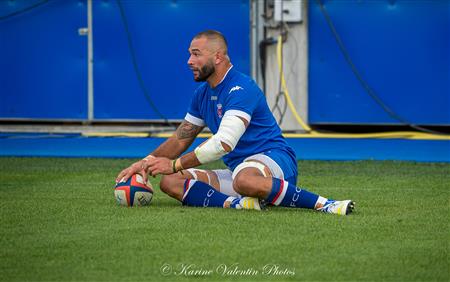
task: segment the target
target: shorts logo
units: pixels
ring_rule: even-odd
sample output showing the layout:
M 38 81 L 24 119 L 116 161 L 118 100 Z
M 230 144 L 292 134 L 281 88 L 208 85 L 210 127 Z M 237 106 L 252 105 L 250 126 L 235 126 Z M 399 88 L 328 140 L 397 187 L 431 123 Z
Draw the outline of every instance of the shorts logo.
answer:
M 234 88 L 233 86 L 229 92 L 229 94 L 234 91 L 241 90 L 243 90 L 243 88 L 239 86 L 234 86 Z
M 222 118 L 222 113 L 223 115 L 222 108 L 222 104 L 217 104 L 217 113 L 219 118 Z

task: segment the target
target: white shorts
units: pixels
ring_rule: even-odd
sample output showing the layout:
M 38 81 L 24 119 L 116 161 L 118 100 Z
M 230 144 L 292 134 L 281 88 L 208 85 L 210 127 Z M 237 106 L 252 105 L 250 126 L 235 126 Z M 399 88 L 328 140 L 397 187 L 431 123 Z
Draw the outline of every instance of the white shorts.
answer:
M 233 176 L 232 178 L 233 172 L 229 169 L 219 169 L 215 170 L 210 170 L 215 173 L 218 179 L 220 192 L 229 196 L 240 197 L 242 196 L 236 192 L 233 188 Z M 250 160 L 256 160 L 262 163 L 268 167 L 273 177 L 277 178 L 284 179 L 284 174 L 281 168 L 276 162 L 266 155 L 262 154 L 255 154 L 245 159 L 244 162 Z M 187 169 L 193 175 L 196 180 L 197 177 L 195 171 L 199 169 Z

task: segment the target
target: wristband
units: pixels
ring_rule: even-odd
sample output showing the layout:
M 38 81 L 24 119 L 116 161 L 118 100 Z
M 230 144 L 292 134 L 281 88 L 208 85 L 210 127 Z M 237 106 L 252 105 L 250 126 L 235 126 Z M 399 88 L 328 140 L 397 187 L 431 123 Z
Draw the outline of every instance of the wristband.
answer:
M 179 172 L 183 175 L 184 175 L 183 171 L 184 169 L 181 162 L 181 158 L 179 158 L 175 161 L 180 161 L 178 162 L 179 166 L 179 169 L 180 167 Z M 176 162 L 175 163 L 176 165 Z
M 172 167 L 173 173 L 176 173 L 177 172 L 176 167 L 175 163 L 176 165 L 176 160 L 172 160 Z

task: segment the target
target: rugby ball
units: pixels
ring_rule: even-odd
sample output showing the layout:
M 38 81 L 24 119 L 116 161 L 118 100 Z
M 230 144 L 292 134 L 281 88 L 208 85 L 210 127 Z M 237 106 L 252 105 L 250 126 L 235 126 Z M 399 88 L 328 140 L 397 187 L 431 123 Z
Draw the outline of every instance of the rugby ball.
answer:
M 126 181 L 117 183 L 114 190 L 114 195 L 116 200 L 119 205 L 124 206 L 146 206 L 150 204 L 153 197 L 153 189 L 150 183 L 146 184 L 143 180 L 142 176 L 138 174 L 135 174 Z

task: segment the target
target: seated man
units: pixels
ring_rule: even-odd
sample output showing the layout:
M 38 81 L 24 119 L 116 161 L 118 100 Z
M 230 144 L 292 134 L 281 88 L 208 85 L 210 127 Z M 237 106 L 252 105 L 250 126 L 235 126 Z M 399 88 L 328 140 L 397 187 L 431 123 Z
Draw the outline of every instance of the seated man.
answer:
M 190 56 L 188 64 L 192 71 L 195 81 L 203 82 L 196 91 L 184 120 L 173 135 L 164 142 L 154 151 L 144 159 L 133 164 L 118 175 L 116 182 L 128 179 L 132 174 L 140 173 L 146 182 L 148 175 L 163 174 L 160 187 L 163 192 L 189 206 L 218 207 L 243 209 L 261 209 L 262 203 L 278 206 L 313 209 L 324 212 L 345 215 L 353 210 L 354 205 L 351 200 L 337 201 L 322 197 L 296 186 L 297 178 L 297 165 L 295 153 L 282 136 L 281 130 L 271 112 L 263 93 L 252 79 L 234 69 L 228 56 L 226 40 L 220 32 L 209 30 L 197 34 L 192 40 L 189 50 Z M 179 157 L 192 143 L 206 125 L 214 135 L 191 152 Z M 193 169 L 200 165 L 220 159 L 221 157 L 229 169 L 213 170 Z

